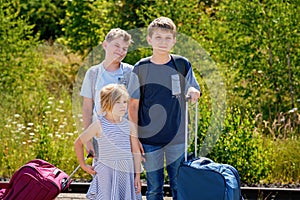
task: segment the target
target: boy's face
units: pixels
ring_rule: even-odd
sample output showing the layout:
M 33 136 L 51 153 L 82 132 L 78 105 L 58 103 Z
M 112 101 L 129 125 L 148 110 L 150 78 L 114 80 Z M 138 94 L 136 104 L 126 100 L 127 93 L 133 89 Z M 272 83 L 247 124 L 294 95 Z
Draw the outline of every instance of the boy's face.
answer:
M 158 29 L 154 31 L 152 36 L 150 37 L 148 34 L 147 39 L 148 43 L 152 46 L 153 50 L 153 52 L 168 53 L 169 53 L 175 44 L 176 43 L 176 39 L 170 31 L 159 29 Z
M 124 41 L 122 37 L 117 38 L 109 42 L 108 41 L 104 41 L 103 43 L 103 47 L 105 51 L 105 59 L 110 60 L 113 62 L 111 63 L 118 62 L 118 63 L 120 62 L 124 59 L 127 53 L 130 43 L 129 41 L 127 42 Z
M 112 114 L 117 117 L 123 117 L 125 115 L 127 108 L 128 103 L 128 99 L 124 96 L 121 96 L 120 99 L 117 100 L 113 106 L 112 110 Z

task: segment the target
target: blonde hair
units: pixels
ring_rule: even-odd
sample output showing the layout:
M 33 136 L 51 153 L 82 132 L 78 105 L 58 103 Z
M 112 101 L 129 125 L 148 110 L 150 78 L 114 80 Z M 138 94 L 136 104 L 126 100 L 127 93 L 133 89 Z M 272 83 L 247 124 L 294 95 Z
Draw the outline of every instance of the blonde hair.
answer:
M 151 38 L 154 32 L 155 31 L 159 29 L 161 30 L 168 31 L 172 33 L 175 38 L 176 34 L 176 26 L 172 20 L 170 18 L 166 17 L 159 17 L 150 23 L 148 27 L 148 34 Z
M 122 96 L 126 98 L 128 102 L 129 98 L 129 95 L 126 88 L 123 84 L 108 84 L 101 89 L 100 93 L 101 111 L 104 112 L 111 112 L 114 105 Z
M 132 43 L 131 36 L 129 33 L 124 30 L 123 30 L 119 28 L 113 28 L 115 29 L 111 29 L 106 36 L 105 39 L 108 42 L 110 42 L 116 39 L 121 38 L 122 38 L 124 42 L 127 42 Z

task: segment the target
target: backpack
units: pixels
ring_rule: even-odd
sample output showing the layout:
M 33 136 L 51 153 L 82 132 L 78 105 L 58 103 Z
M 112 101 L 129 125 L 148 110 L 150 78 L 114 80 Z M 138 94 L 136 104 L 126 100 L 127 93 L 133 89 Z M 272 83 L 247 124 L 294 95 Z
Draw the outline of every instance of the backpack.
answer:
M 240 177 L 238 172 L 232 165 L 216 163 L 209 159 L 204 157 L 189 159 L 188 161 L 182 162 L 178 170 L 178 200 L 185 200 L 187 199 L 192 200 L 200 199 L 207 200 L 244 200 L 241 194 L 240 183 Z

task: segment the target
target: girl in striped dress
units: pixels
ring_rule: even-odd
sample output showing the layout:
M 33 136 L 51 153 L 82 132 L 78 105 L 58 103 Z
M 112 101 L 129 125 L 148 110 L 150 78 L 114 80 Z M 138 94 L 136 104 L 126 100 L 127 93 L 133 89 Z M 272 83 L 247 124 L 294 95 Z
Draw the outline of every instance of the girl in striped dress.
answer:
M 87 194 L 87 199 L 104 200 L 136 200 L 136 194 L 141 192 L 140 172 L 141 160 L 139 143 L 135 126 L 128 121 L 124 116 L 126 112 L 129 96 L 124 85 L 116 84 L 109 84 L 100 91 L 101 104 L 103 116 L 91 124 L 76 140 L 74 145 L 77 158 L 82 169 L 94 176 Z M 85 163 L 84 156 L 84 145 L 93 137 L 97 140 L 99 149 L 98 156 L 99 159 L 95 165 L 91 166 Z

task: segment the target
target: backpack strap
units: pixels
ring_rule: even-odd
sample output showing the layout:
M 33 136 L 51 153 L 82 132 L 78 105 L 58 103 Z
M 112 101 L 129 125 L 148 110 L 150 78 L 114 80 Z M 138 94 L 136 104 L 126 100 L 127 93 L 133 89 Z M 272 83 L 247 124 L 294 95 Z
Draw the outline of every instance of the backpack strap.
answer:
M 172 59 L 173 59 L 174 64 L 177 71 L 181 73 L 183 77 L 186 77 L 187 73 L 187 67 L 188 69 L 187 62 L 183 57 L 178 55 L 173 55 L 172 53 L 171 58 Z
M 89 69 L 91 70 L 89 75 L 91 76 L 89 77 L 91 81 L 92 85 L 92 99 L 94 102 L 95 93 L 96 81 L 98 76 L 99 70 L 100 67 L 99 66 Z
M 141 67 L 138 68 L 138 74 L 140 85 L 140 100 L 144 98 L 145 88 L 145 81 L 141 78 L 143 77 L 142 74 L 146 75 L 148 72 L 148 70 L 150 62 L 150 57 L 146 57 L 146 58 L 141 59 L 139 63 L 139 66 L 145 65 L 141 70 Z

